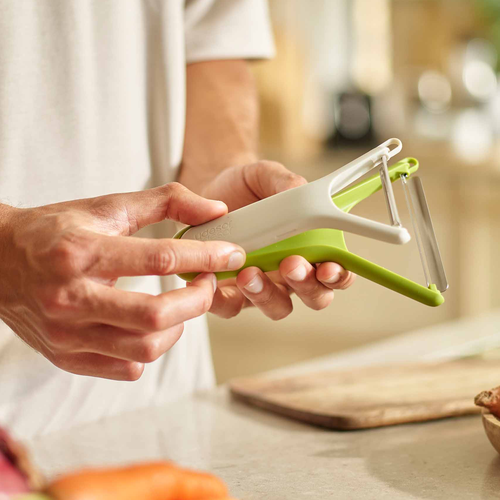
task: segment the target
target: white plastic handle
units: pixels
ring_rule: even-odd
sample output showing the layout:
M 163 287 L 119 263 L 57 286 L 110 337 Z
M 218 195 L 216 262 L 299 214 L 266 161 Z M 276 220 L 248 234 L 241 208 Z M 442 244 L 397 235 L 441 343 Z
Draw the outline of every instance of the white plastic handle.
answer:
M 336 207 L 331 198 L 332 194 L 338 192 L 377 166 L 384 155 L 390 158 L 401 151 L 402 143 L 397 139 L 390 139 L 371 151 L 327 176 L 303 186 L 292 189 L 267 198 L 235 211 L 213 221 L 188 229 L 181 237 L 203 241 L 214 240 L 222 240 L 238 244 L 244 248 L 246 252 L 251 252 L 312 229 L 323 228 L 333 228 L 357 234 L 390 243 L 401 244 L 408 242 L 411 238 L 406 228 L 392 226 L 346 213 Z
M 402 150 L 402 142 L 396 138 L 392 138 L 383 143 L 360 157 L 321 179 L 326 182 L 331 180 L 330 187 L 330 195 L 337 193 L 364 175 L 377 166 L 385 155 L 388 160 L 397 154 Z

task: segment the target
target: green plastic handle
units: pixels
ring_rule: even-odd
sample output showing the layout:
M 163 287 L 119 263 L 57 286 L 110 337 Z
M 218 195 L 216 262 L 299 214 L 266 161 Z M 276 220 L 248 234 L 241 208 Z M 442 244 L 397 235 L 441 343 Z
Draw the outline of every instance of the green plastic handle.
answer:
M 298 255 L 303 257 L 311 263 L 331 262 L 337 262 L 347 270 L 351 271 L 367 279 L 426 305 L 435 307 L 440 305 L 445 301 L 442 295 L 435 286 L 425 287 L 363 258 L 349 251 L 346 246 L 343 232 L 335 229 L 315 229 L 297 235 L 247 254 L 245 265 L 240 270 L 216 273 L 218 280 L 233 278 L 244 268 L 255 266 L 266 272 L 277 270 L 282 260 L 291 255 Z M 359 202 L 381 189 L 380 175 L 375 175 L 343 190 L 332 197 L 335 204 L 344 211 L 348 212 Z M 389 167 L 389 174 L 392 182 L 399 179 L 401 175 L 412 175 L 418 168 L 418 161 L 413 158 L 407 158 Z M 179 276 L 187 281 L 191 281 L 199 273 L 186 273 Z M 184 231 L 176 235 L 177 239 L 182 236 Z
M 348 187 L 333 196 L 332 199 L 338 208 L 347 213 L 360 202 L 382 189 L 380 175 L 376 174 L 354 185 Z M 389 176 L 392 182 L 399 180 L 402 175 L 410 176 L 418 170 L 419 164 L 415 158 L 406 158 L 388 167 Z
M 282 260 L 291 255 L 299 255 L 312 263 L 331 262 L 337 262 L 346 269 L 396 292 L 429 306 L 440 306 L 444 301 L 442 294 L 433 287 L 427 288 L 365 259 L 347 250 L 342 232 L 334 229 L 317 229 L 311 230 L 248 254 L 247 259 L 243 268 L 255 266 L 266 272 L 277 270 Z M 241 269 L 237 271 L 216 273 L 217 278 L 221 280 L 235 277 Z M 181 274 L 182 279 L 191 281 L 198 273 Z

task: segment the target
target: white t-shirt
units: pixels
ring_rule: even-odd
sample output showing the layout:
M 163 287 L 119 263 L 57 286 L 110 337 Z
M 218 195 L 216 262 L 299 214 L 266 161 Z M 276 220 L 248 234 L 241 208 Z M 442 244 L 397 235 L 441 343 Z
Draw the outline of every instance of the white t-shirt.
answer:
M 266 0 L 0 0 L 0 201 L 14 206 L 27 207 L 118 192 L 134 191 L 173 181 L 176 177 L 182 154 L 185 120 L 185 63 L 214 59 L 270 57 L 273 50 Z M 0 322 L 0 425 L 8 426 L 22 438 L 46 433 L 127 410 L 167 402 L 198 389 L 210 387 L 214 382 L 205 317 L 189 322 L 180 341 L 161 359 L 147 366 L 143 376 L 138 382 L 126 383 L 72 375 L 58 369 L 21 342 L 6 325 Z M 177 278 L 167 278 L 162 286 L 158 277 L 121 280 L 120 286 L 154 294 L 181 284 Z M 158 230 L 166 234 L 168 224 L 163 224 Z

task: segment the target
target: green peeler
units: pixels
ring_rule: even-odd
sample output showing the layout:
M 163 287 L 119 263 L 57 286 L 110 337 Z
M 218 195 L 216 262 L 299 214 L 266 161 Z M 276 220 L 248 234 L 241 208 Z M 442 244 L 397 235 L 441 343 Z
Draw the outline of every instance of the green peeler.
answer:
M 282 260 L 290 255 L 300 255 L 311 263 L 336 262 L 348 270 L 403 295 L 429 306 L 439 306 L 445 301 L 441 293 L 449 288 L 423 189 L 420 179 L 413 175 L 418 169 L 418 160 L 408 157 L 388 167 L 388 160 L 401 151 L 402 143 L 397 139 L 390 139 L 366 154 L 324 177 L 308 184 L 270 197 L 199 226 L 185 228 L 176 234 L 174 238 L 230 241 L 243 247 L 247 253 L 245 265 L 237 271 L 216 273 L 219 280 L 234 277 L 245 267 L 255 266 L 266 272 L 277 270 Z M 345 231 L 395 244 L 405 244 L 411 239 L 410 234 L 401 224 L 391 184 L 398 179 L 402 181 L 428 286 L 423 286 L 352 253 L 347 249 L 343 232 Z M 363 200 L 380 189 L 384 190 L 391 223 L 385 224 L 350 214 L 351 209 Z M 379 173 L 353 184 L 357 180 L 375 168 L 379 168 Z M 184 280 L 191 281 L 197 273 L 180 274 Z

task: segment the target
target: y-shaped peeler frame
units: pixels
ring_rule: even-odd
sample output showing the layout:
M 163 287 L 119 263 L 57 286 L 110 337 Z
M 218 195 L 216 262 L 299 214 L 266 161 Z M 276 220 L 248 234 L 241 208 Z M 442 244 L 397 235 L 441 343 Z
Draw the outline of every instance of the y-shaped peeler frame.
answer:
M 435 250 L 439 258 L 435 260 L 435 253 L 429 254 L 431 264 L 423 267 L 428 281 L 428 286 L 423 286 L 352 253 L 346 247 L 343 230 L 388 242 L 402 244 L 410 240 L 409 232 L 401 226 L 391 189 L 386 189 L 389 184 L 400 178 L 406 183 L 418 168 L 418 161 L 413 158 L 407 158 L 387 168 L 387 159 L 401 150 L 401 142 L 394 138 L 329 175 L 305 186 L 281 193 L 231 213 L 201 226 L 185 228 L 174 237 L 205 240 L 215 239 L 229 241 L 240 244 L 248 253 L 245 265 L 238 271 L 217 273 L 218 280 L 236 276 L 243 268 L 255 266 L 266 272 L 278 269 L 282 259 L 292 255 L 299 255 L 312 263 L 332 261 L 340 264 L 346 269 L 383 286 L 429 306 L 438 306 L 444 302 L 441 292 L 448 287 L 436 243 L 435 248 L 428 244 L 428 232 L 435 239 L 430 219 L 425 227 L 414 222 L 415 229 L 427 230 L 423 244 L 419 243 L 421 256 Z M 391 226 L 349 214 L 350 210 L 360 202 L 384 187 L 392 224 Z M 418 186 L 407 190 L 408 199 L 421 208 Z M 381 166 L 380 175 L 374 175 L 354 185 L 348 185 L 375 167 Z M 192 280 L 196 273 L 180 275 L 183 279 Z M 430 278 L 436 276 L 434 269 L 438 269 L 437 286 Z M 336 228 L 320 228 L 332 225 Z M 429 212 L 424 210 L 424 219 Z M 323 194 L 328 193 L 327 202 Z

